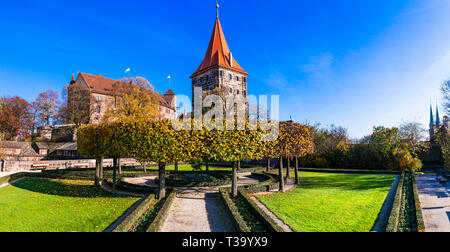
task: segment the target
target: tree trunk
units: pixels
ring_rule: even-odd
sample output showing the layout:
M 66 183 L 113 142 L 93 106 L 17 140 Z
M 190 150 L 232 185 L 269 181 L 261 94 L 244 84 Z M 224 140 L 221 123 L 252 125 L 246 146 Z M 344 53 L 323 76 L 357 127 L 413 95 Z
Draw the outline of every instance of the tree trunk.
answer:
M 147 173 L 147 165 L 144 163 L 143 165 L 144 173 Z
M 119 156 L 118 161 L 118 172 L 120 178 L 122 174 L 122 170 L 121 159 Z
M 267 161 L 267 167 L 266 171 L 269 172 L 271 167 L 270 168 L 271 162 L 270 158 L 268 158 Z
M 175 162 L 174 167 L 175 165 L 175 171 L 177 174 L 179 170 L 178 163 L 179 162 Z
M 113 181 L 112 190 L 115 194 L 116 190 L 117 176 L 116 172 L 117 173 L 118 162 L 118 158 L 113 158 Z
M 295 160 L 295 184 L 298 185 L 299 185 L 299 172 L 298 161 L 298 157 L 296 157 Z
M 166 197 L 166 193 L 165 178 L 165 163 L 159 163 L 159 195 L 159 199 L 162 199 Z
M 237 179 L 237 170 L 238 162 L 234 162 L 233 164 L 232 175 L 232 195 L 233 197 L 237 197 L 238 196 L 237 185 L 238 180 Z
M 100 162 L 98 158 L 96 159 L 95 172 L 95 186 L 98 187 L 99 187 L 100 183 L 99 184 L 100 178 Z
M 290 177 L 290 160 L 291 162 L 290 158 L 287 158 L 287 165 L 286 178 L 286 182 Z
M 279 161 L 279 190 L 280 192 L 284 192 L 284 181 L 283 176 L 284 178 L 283 173 L 283 158 L 280 158 Z
M 209 163 L 207 161 L 206 165 L 205 163 L 206 169 L 207 174 L 209 171 Z
M 104 162 L 103 156 L 101 159 L 100 157 L 99 168 L 99 177 L 100 181 L 102 181 L 104 177 L 103 170 L 103 160 Z

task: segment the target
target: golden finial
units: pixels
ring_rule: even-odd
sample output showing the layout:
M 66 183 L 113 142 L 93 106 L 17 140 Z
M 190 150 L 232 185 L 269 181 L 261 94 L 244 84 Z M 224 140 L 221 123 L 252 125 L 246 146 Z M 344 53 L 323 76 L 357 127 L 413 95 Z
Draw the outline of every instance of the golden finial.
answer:
M 216 17 L 219 18 L 219 7 L 220 7 L 217 1 L 216 2 Z

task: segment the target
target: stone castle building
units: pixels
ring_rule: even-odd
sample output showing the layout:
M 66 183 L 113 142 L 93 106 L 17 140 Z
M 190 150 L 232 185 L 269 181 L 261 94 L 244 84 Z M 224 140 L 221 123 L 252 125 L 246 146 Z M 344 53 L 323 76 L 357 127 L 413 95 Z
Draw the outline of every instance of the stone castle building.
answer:
M 189 77 L 192 79 L 192 92 L 193 104 L 195 104 L 194 89 L 195 87 L 199 87 L 204 91 L 208 91 L 222 89 L 229 95 L 240 95 L 245 98 L 248 96 L 247 87 L 247 79 L 248 73 L 242 69 L 233 56 L 227 44 L 221 25 L 219 18 L 218 11 L 219 6 L 217 4 L 217 14 L 210 42 L 204 58 L 198 69 Z
M 114 84 L 120 83 L 126 84 L 120 80 L 116 80 L 104 77 L 101 75 L 94 75 L 83 73 L 79 73 L 77 77 L 72 76 L 72 79 L 68 88 L 68 108 L 71 112 L 71 114 L 81 114 L 85 115 L 81 123 L 82 124 L 88 124 L 101 122 L 108 108 L 116 105 L 116 99 L 112 93 Z M 154 93 L 159 103 L 158 109 L 161 115 L 161 119 L 168 119 L 175 115 L 177 110 L 176 105 L 177 101 L 176 96 L 173 91 L 169 89 L 164 95 L 158 93 Z

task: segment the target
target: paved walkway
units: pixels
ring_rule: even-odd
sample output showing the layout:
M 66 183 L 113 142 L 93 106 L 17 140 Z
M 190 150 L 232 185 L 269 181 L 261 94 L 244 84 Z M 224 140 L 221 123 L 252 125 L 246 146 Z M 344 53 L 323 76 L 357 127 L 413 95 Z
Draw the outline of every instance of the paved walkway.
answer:
M 445 187 L 439 184 L 436 179 L 436 175 L 417 175 L 416 179 L 419 191 L 419 196 L 421 203 L 422 209 L 426 230 L 428 232 L 450 232 L 450 186 L 449 184 Z
M 7 176 L 18 172 L 0 172 L 0 177 L 2 177 Z
M 169 211 L 169 214 L 160 231 L 163 232 L 235 232 L 237 231 L 233 224 L 232 217 L 228 212 L 221 198 L 218 188 L 183 188 L 179 190 Z M 251 173 L 241 173 L 239 176 L 239 186 L 251 184 L 256 184 L 260 182 L 257 178 L 252 176 Z

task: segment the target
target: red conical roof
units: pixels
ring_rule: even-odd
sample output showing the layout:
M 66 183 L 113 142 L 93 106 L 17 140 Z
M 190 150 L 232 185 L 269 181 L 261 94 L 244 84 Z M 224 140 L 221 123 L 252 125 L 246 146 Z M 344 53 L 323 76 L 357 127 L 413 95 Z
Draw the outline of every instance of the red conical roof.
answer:
M 199 67 L 191 77 L 191 79 L 207 71 L 212 68 L 220 66 L 248 75 L 248 73 L 242 69 L 232 56 L 232 65 L 230 59 L 230 52 L 223 32 L 221 26 L 219 19 L 217 18 L 215 23 L 214 28 L 208 48 L 205 57 L 203 61 Z

